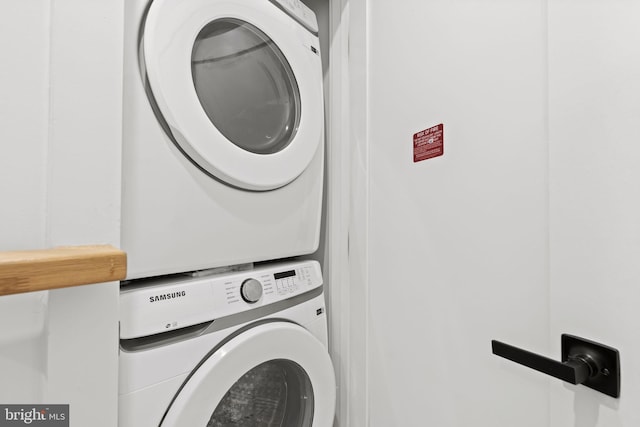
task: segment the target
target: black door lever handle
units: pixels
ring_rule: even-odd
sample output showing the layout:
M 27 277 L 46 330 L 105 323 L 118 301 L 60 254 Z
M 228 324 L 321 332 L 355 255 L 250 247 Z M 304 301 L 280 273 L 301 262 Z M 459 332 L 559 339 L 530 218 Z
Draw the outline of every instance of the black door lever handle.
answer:
M 620 391 L 620 371 L 619 352 L 613 348 L 581 338 L 566 334 L 562 334 L 562 361 L 557 361 L 547 357 L 524 350 L 496 340 L 492 340 L 492 353 L 497 355 L 572 384 L 582 384 L 613 397 L 619 397 Z
M 597 373 L 599 369 L 596 362 L 588 354 L 580 358 L 576 357 L 565 362 L 559 362 L 549 358 L 512 346 L 508 344 L 493 340 L 492 345 L 493 354 L 502 357 L 572 384 L 582 384 L 589 378 Z

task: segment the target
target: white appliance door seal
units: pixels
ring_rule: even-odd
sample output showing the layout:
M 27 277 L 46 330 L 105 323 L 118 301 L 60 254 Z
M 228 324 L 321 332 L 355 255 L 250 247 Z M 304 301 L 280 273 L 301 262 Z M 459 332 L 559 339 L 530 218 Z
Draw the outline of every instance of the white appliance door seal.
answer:
M 220 403 L 233 398 L 239 387 L 233 387 L 249 375 L 263 376 L 276 375 L 278 369 L 284 370 L 282 377 L 306 377 L 296 386 L 287 385 L 281 388 L 294 396 L 281 396 L 285 401 L 286 411 L 297 411 L 296 407 L 304 407 L 309 399 L 313 403 L 311 410 L 303 409 L 300 413 L 299 426 L 330 427 L 333 422 L 335 407 L 335 378 L 332 364 L 327 351 L 323 344 L 304 328 L 291 322 L 275 321 L 257 325 L 235 336 L 211 353 L 185 381 L 166 413 L 161 427 L 179 427 L 193 425 L 223 424 L 235 416 L 243 416 L 242 409 L 231 406 L 225 410 Z M 255 379 L 241 384 L 239 391 L 247 394 L 236 400 L 246 401 L 251 399 L 252 388 L 261 387 Z M 274 408 L 267 408 L 268 415 L 287 422 L 289 415 L 275 407 L 276 402 L 268 402 Z M 264 387 L 278 388 L 277 381 Z M 301 403 L 292 405 L 298 396 Z M 304 390 L 312 390 L 311 395 L 305 394 Z M 299 397 L 296 390 L 304 391 Z M 270 397 L 278 393 L 270 391 Z M 300 384 L 308 381 L 308 386 Z
M 319 53 L 297 36 L 300 30 L 299 24 L 270 2 L 262 1 L 231 2 L 219 0 L 155 0 L 150 6 L 143 31 L 143 50 L 146 74 L 156 103 L 175 140 L 187 156 L 208 173 L 234 186 L 250 190 L 265 191 L 281 187 L 292 181 L 305 170 L 321 145 L 323 136 L 323 113 L 322 74 Z

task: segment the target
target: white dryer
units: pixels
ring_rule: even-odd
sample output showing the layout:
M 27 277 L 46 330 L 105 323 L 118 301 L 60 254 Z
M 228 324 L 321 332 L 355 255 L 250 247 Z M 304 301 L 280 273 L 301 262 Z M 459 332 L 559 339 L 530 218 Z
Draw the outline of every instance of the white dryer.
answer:
M 122 247 L 128 254 L 128 279 L 290 257 L 314 252 L 318 247 L 322 200 L 324 132 L 322 70 L 315 14 L 298 0 L 132 0 L 126 2 L 123 143 Z
M 320 267 L 316 261 L 300 261 L 258 267 L 252 270 L 198 278 L 182 276 L 161 279 L 121 287 L 121 299 L 119 397 L 119 427 L 182 427 L 187 426 L 236 427 L 329 427 L 333 425 L 336 393 L 334 370 L 327 351 L 327 325 Z

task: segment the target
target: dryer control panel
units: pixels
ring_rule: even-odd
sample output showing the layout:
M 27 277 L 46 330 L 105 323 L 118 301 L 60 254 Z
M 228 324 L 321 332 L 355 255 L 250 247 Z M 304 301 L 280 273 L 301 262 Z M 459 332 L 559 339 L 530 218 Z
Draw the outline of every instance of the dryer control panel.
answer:
M 198 278 L 186 277 L 167 277 L 138 284 L 122 286 L 120 294 L 120 339 L 128 339 L 151 335 L 200 324 L 268 305 L 302 294 L 322 286 L 322 278 L 320 266 L 317 261 L 298 261 L 300 262 L 272 264 L 234 273 L 225 273 Z
M 292 17 L 302 25 L 309 31 L 317 35 L 319 30 L 315 13 L 312 10 L 299 0 L 270 0 L 270 1 Z

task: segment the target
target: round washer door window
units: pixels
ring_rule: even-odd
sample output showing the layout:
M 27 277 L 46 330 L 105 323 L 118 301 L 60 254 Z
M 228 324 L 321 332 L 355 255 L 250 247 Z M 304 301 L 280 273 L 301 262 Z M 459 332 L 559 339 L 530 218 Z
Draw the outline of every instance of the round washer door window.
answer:
M 296 363 L 289 360 L 282 359 L 267 361 L 255 367 L 242 376 L 229 390 L 215 409 L 206 427 L 220 427 L 239 426 L 253 427 L 257 426 L 272 427 L 288 426 L 297 427 L 311 427 L 314 405 L 313 389 L 309 378 L 305 371 Z
M 229 2 L 224 0 L 154 0 L 150 5 L 143 32 L 142 59 L 153 100 L 171 138 L 185 155 L 204 172 L 235 187 L 252 190 L 263 191 L 279 188 L 296 179 L 322 151 L 324 119 L 321 63 L 314 37 L 270 1 Z
M 257 426 L 272 427 L 332 427 L 335 408 L 335 380 L 333 368 L 326 347 L 308 331 L 299 325 L 287 322 L 270 322 L 260 324 L 238 334 L 210 352 L 187 378 L 169 407 L 161 423 L 161 427 L 203 426 L 210 427 L 232 426 L 253 427 Z
M 209 119 L 228 140 L 243 149 L 256 154 L 272 154 L 281 151 L 291 142 L 297 130 L 300 119 L 300 93 L 292 70 L 285 57 L 272 40 L 252 24 L 236 19 L 221 19 L 209 23 L 198 33 L 192 54 L 192 72 L 197 96 Z

